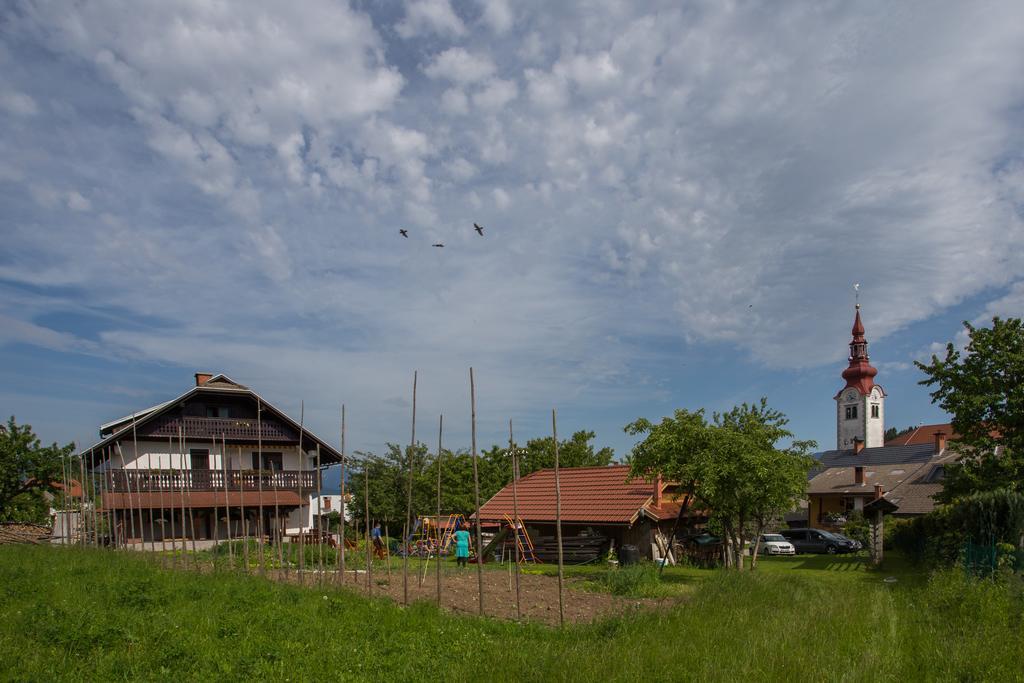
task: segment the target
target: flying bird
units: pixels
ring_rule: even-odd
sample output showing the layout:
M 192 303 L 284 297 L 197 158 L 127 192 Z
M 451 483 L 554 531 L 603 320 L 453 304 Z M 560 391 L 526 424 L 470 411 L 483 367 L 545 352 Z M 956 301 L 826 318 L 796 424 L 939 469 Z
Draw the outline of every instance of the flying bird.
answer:
M 436 243 L 431 245 L 433 247 L 439 248 L 443 248 L 444 246 L 444 244 L 440 243 Z
M 405 238 L 408 238 L 408 231 L 405 229 L 399 229 L 399 233 Z
M 474 228 L 479 235 L 483 237 L 483 233 L 484 227 L 474 222 Z

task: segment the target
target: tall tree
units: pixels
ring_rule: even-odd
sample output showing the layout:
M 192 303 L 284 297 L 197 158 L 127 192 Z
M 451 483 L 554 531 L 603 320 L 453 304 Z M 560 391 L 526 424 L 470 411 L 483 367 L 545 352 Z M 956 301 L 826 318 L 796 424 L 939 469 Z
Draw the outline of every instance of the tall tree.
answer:
M 994 317 L 991 327 L 976 327 L 964 322 L 969 341 L 962 353 L 952 344 L 947 345 L 945 359 L 933 354 L 930 364 L 915 363 L 927 376 L 919 383 L 933 388 L 931 399 L 952 416 L 952 426 L 960 439 L 950 447 L 959 452 L 958 462 L 947 466 L 943 489 L 938 498 L 946 503 L 970 494 L 1002 488 L 1024 490 L 1024 326 L 1020 319 Z
M 812 441 L 792 441 L 788 447 L 780 448 L 778 444 L 795 436 L 786 427 L 788 421 L 782 413 L 768 407 L 766 398 L 758 404 L 742 404 L 725 413 L 715 413 L 709 422 L 703 410 L 693 411 L 679 410 L 656 425 L 642 418 L 626 426 L 627 433 L 646 437 L 634 447 L 629 461 L 634 475 L 652 478 L 659 475 L 685 483 L 694 497 L 695 506 L 708 510 L 711 518 L 723 531 L 731 554 L 726 560 L 737 569 L 743 569 L 743 538 L 752 528 L 758 535 L 770 520 L 788 510 L 806 491 L 806 475 L 813 463 L 809 451 L 817 445 Z
M 42 507 L 41 498 L 43 491 L 55 492 L 62 478 L 62 459 L 66 458 L 76 449 L 73 443 L 60 447 L 56 443 L 43 447 L 29 425 L 18 426 L 13 415 L 6 425 L 0 425 L 0 521 L 43 521 L 38 518 Z

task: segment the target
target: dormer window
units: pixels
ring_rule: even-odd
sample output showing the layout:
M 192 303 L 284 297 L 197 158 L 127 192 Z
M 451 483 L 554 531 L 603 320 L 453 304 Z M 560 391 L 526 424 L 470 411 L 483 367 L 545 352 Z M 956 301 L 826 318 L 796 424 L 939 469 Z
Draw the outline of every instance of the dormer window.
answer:
M 858 413 L 857 406 L 847 406 L 845 409 L 845 416 L 847 420 L 853 420 L 857 419 Z
M 229 409 L 225 406 L 206 406 L 206 417 L 211 418 L 229 418 Z

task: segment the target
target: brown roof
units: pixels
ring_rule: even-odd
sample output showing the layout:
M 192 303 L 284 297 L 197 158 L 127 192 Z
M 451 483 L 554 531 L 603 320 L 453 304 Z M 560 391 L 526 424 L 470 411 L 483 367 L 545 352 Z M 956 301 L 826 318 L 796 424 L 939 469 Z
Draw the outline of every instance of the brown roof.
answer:
M 921 425 L 910 430 L 890 440 L 885 442 L 885 446 L 896 446 L 930 444 L 934 443 L 934 436 L 936 432 L 942 431 L 948 440 L 958 440 L 960 436 L 955 433 L 951 423 L 940 423 L 942 424 Z
M 139 508 L 144 509 L 177 508 L 182 506 L 195 508 L 230 507 L 244 506 L 249 507 L 258 507 L 261 501 L 263 506 L 300 506 L 302 502 L 297 493 L 290 491 L 243 491 L 227 492 L 227 499 L 224 492 L 191 492 L 185 491 L 183 498 L 181 493 L 176 494 L 164 493 L 103 493 L 102 504 L 104 508 L 112 509 Z
M 655 484 L 638 479 L 628 479 L 630 469 L 628 465 L 560 469 L 561 511 L 562 521 L 568 523 L 630 524 L 635 521 L 641 510 L 652 502 Z M 554 522 L 556 517 L 554 469 L 543 469 L 517 480 L 519 516 L 525 521 Z M 481 519 L 501 520 L 504 515 L 513 515 L 513 488 L 510 483 L 481 507 Z

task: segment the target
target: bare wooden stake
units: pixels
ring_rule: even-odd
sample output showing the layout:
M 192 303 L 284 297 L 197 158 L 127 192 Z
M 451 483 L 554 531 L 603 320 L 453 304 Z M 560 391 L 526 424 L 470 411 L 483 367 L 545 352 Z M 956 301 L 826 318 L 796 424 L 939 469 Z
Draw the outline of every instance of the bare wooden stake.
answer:
M 304 501 L 302 485 L 303 472 L 303 468 L 305 457 L 305 453 L 303 449 L 304 423 L 304 400 L 300 404 L 300 423 L 299 446 L 299 463 L 298 474 L 299 478 L 298 489 L 298 493 L 300 501 L 300 540 L 298 552 L 299 556 L 299 565 L 298 576 L 300 584 L 304 584 L 305 558 L 305 543 L 306 539 L 305 530 L 305 520 L 301 514 Z
M 364 481 L 365 531 L 366 553 L 366 585 L 367 595 L 372 595 L 372 553 L 370 533 L 369 494 L 369 460 L 364 458 Z
M 226 437 L 222 431 L 221 448 L 221 463 L 224 486 L 225 509 L 226 525 L 226 532 L 229 560 L 229 566 L 233 571 L 234 567 L 234 556 L 232 543 L 231 520 L 231 511 L 229 493 L 229 475 L 228 458 L 226 448 Z
M 80 454 L 78 457 L 80 478 L 80 491 L 81 489 L 80 504 L 79 523 L 80 529 L 80 545 L 84 551 L 87 544 L 86 505 L 85 468 L 83 459 Z
M 512 420 L 509 419 L 509 449 L 511 457 L 513 495 L 513 517 L 514 557 L 515 567 L 516 611 L 517 620 L 521 618 L 520 563 L 521 559 L 520 542 L 520 519 L 518 513 L 518 505 L 517 482 L 518 477 L 517 456 L 513 437 Z
M 138 480 L 136 483 L 136 491 L 138 495 L 138 501 L 139 535 L 142 549 L 145 550 L 144 530 L 140 484 Z M 133 414 L 132 430 L 133 448 L 133 460 L 135 464 L 135 471 L 137 475 L 140 472 L 139 467 L 141 459 L 139 453 L 135 419 Z
M 407 458 L 407 468 L 408 472 L 406 520 L 405 527 L 406 531 L 412 528 L 412 496 L 413 474 L 413 459 L 415 447 L 416 404 L 417 373 L 415 370 L 412 394 L 412 432 L 409 450 Z M 402 537 L 405 548 L 403 564 L 403 604 L 408 606 L 408 568 L 410 548 L 409 543 L 409 534 L 407 533 Z
M 245 475 L 242 469 L 243 461 L 241 447 L 240 444 L 237 448 L 239 468 L 239 487 L 240 519 L 243 537 L 243 551 L 244 571 L 248 574 L 250 569 L 249 560 L 249 545 L 248 522 L 245 510 L 245 500 L 244 496 L 245 488 Z
M 346 434 L 346 421 L 345 404 L 341 405 L 341 438 L 340 443 L 341 451 L 341 479 L 340 483 L 341 515 L 339 533 L 340 539 L 338 563 L 339 561 L 339 567 L 340 580 L 343 585 L 345 578 L 345 560 L 346 550 L 345 543 L 346 509 L 346 500 L 345 496 L 346 478 L 345 442 Z
M 390 537 L 387 523 L 385 524 L 384 531 L 384 550 L 387 576 L 389 585 L 392 577 L 392 566 L 390 552 Z
M 213 498 L 214 503 L 213 512 L 213 536 L 214 544 L 212 554 L 213 570 L 217 572 L 218 566 L 219 534 L 219 507 L 216 495 L 216 488 L 213 483 L 215 479 L 214 474 L 216 471 L 213 467 L 213 460 L 216 454 L 217 441 L 215 435 L 211 439 L 211 448 L 209 452 L 209 459 L 210 468 L 208 472 L 210 476 L 210 483 L 211 489 L 214 493 Z
M 480 512 L 479 477 L 478 472 L 478 458 L 476 440 L 476 420 L 475 387 L 473 368 L 469 368 L 471 398 L 471 447 L 474 483 L 474 502 L 476 513 L 476 543 L 479 611 L 480 615 L 484 615 L 483 564 L 483 551 Z
M 317 538 L 318 562 L 318 585 L 323 586 L 324 562 L 323 551 L 322 506 L 321 508 L 322 486 L 321 459 L 320 446 L 321 444 L 317 443 L 316 454 L 316 474 L 317 496 L 317 518 L 316 522 Z
M 191 533 L 192 557 L 193 565 L 198 568 L 198 558 L 196 544 L 196 534 L 192 501 L 192 493 L 195 489 L 192 472 L 191 461 L 191 456 L 189 459 L 188 468 L 185 468 L 184 457 L 186 438 L 183 426 L 181 432 L 182 468 L 189 485 L 189 503 L 187 508 Z
M 437 542 L 436 553 L 437 557 L 436 570 L 436 581 L 437 605 L 440 609 L 442 602 L 442 596 L 441 533 L 440 526 L 442 493 L 441 489 L 442 483 L 442 476 L 443 454 L 442 445 L 443 423 L 443 413 L 439 418 L 438 446 L 437 457 L 437 524 L 436 528 L 437 536 Z
M 153 481 L 152 452 L 152 448 L 147 448 L 147 476 L 149 500 L 149 520 L 150 540 L 154 553 L 156 549 L 154 510 L 153 502 L 155 498 L 153 488 Z M 164 559 L 161 556 L 161 565 Z
M 125 457 L 124 459 L 123 450 L 119 441 L 116 445 L 121 462 L 121 474 L 124 480 L 125 488 L 127 492 L 128 506 L 129 528 L 131 532 L 131 538 L 135 539 L 135 526 L 134 507 L 131 490 L 131 481 L 127 471 Z M 134 433 L 135 416 L 133 413 L 132 420 L 133 431 Z
M 184 460 L 182 428 L 178 428 L 178 448 L 179 454 L 178 473 L 180 500 L 181 517 L 182 539 L 182 557 L 183 567 L 187 568 L 189 563 L 187 544 L 188 541 L 186 523 Z
M 177 537 L 176 526 L 174 516 L 175 512 L 174 507 L 174 495 L 175 491 L 174 484 L 175 478 L 174 473 L 172 456 L 173 446 L 173 438 L 170 434 L 168 437 L 168 461 L 167 478 L 169 489 L 169 500 L 168 511 L 170 516 L 171 534 L 172 567 L 177 568 L 178 561 L 177 550 Z
M 552 409 L 552 422 L 554 453 L 554 464 L 556 511 L 556 537 L 558 553 L 558 575 L 559 609 L 560 626 L 564 626 L 564 589 L 563 550 L 560 503 L 560 486 L 559 449 L 557 436 L 556 411 Z
M 258 486 L 258 510 L 259 520 L 257 525 L 258 543 L 258 563 L 261 576 L 266 576 L 266 567 L 264 549 L 264 518 L 263 495 L 263 482 L 264 462 L 262 446 L 262 425 L 261 410 L 262 412 L 261 400 L 257 396 L 257 416 L 258 460 L 257 478 Z

